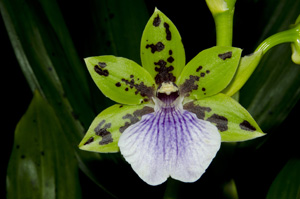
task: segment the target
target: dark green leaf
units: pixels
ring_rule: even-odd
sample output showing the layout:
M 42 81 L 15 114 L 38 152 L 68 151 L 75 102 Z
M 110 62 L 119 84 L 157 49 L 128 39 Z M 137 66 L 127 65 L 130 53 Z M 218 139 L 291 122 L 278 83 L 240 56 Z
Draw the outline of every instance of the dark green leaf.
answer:
M 67 198 L 72 199 L 77 199 L 81 198 L 81 191 L 78 176 L 78 167 L 73 148 L 68 142 L 63 133 L 63 129 L 60 124 L 59 120 L 56 116 L 54 111 L 48 103 L 42 98 L 38 92 L 35 92 L 35 95 L 27 111 L 18 124 L 15 131 L 15 137 L 13 149 L 8 168 L 7 177 L 7 199 L 27 198 L 34 199 L 63 199 Z
M 273 182 L 269 190 L 267 195 L 267 199 L 275 199 L 273 198 L 280 199 L 295 199 L 300 198 L 300 159 L 292 159 L 288 161 L 288 162 L 283 168 L 277 176 Z
M 92 0 L 87 8 L 89 11 L 87 20 L 93 20 L 88 23 L 92 25 L 86 27 L 85 36 L 86 37 L 82 38 L 85 42 L 85 56 L 88 57 L 93 56 L 108 55 L 121 56 L 132 60 L 140 64 L 140 44 L 143 31 L 149 18 L 149 14 L 144 1 L 128 0 L 124 1 L 116 0 Z
M 300 98 L 300 83 L 299 79 L 300 73 L 300 66 L 295 64 L 291 60 L 291 49 L 290 44 L 284 44 L 279 46 L 276 46 L 265 55 L 256 70 L 240 92 L 240 101 L 256 120 L 262 129 L 266 132 L 280 124 L 287 116 L 296 103 Z M 268 4 L 270 8 L 267 10 L 274 9 L 271 13 L 267 12 L 269 21 L 265 24 L 265 29 L 260 40 L 261 41 L 271 35 L 289 28 L 289 25 L 294 23 L 298 15 L 299 15 L 300 1 L 289 0 L 287 1 L 279 1 L 275 3 L 270 0 Z
M 94 115 L 90 105 L 91 103 L 90 94 L 87 81 L 87 72 L 82 59 L 79 58 L 75 50 L 69 34 L 59 9 L 55 1 L 36 1 L 32 0 L 28 2 L 24 0 L 20 1 L 11 0 L 5 0 L 0 3 L 1 12 L 13 46 L 14 50 L 23 72 L 32 90 L 38 89 L 42 95 L 46 97 L 52 106 L 57 110 L 61 109 L 61 114 L 68 108 L 69 115 L 71 112 L 75 119 L 80 119 L 83 125 L 87 128 Z M 23 22 L 26 18 L 26 23 Z
M 63 133 L 75 151 L 81 168 L 89 176 L 101 187 L 105 189 L 94 175 L 95 168 L 91 170 L 90 165 L 96 161 L 100 161 L 100 155 L 95 153 L 87 153 L 78 149 L 78 145 L 83 136 L 84 128 L 88 128 L 95 115 L 91 107 L 90 93 L 89 91 L 86 77 L 87 73 L 86 67 L 81 62 L 75 51 L 57 5 L 55 1 L 41 1 L 31 0 L 27 1 L 3 0 L 0 4 L 1 13 L 3 17 L 12 44 L 17 58 L 23 72 L 32 90 L 38 89 L 42 96 L 46 98 L 49 103 L 54 110 L 56 115 L 63 126 Z

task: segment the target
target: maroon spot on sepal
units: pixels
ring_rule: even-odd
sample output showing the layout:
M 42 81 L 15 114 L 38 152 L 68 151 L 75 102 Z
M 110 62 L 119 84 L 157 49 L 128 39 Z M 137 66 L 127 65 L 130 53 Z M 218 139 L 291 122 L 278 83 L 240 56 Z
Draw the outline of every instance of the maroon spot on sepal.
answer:
M 146 86 L 144 83 L 144 82 L 137 83 L 136 84 L 134 79 L 131 79 L 130 81 L 126 79 L 122 78 L 121 81 L 125 82 L 125 84 L 129 86 L 131 89 L 134 88 L 136 89 L 135 94 L 137 95 L 139 92 L 142 97 L 146 97 L 147 96 L 149 98 L 153 97 L 154 93 L 154 86 L 152 87 Z M 128 91 L 128 88 L 125 88 L 125 91 Z
M 128 119 L 131 121 L 129 122 L 125 122 L 124 126 L 121 126 L 119 129 L 119 130 L 122 134 L 125 130 L 126 129 L 131 125 L 139 121 L 142 116 L 146 114 L 148 114 L 154 112 L 154 109 L 150 107 L 146 106 L 142 108 L 142 109 L 134 111 L 132 114 L 127 114 L 121 118 L 124 119 Z
M 240 122 L 240 125 L 239 125 L 241 129 L 248 131 L 252 131 L 250 132 L 256 131 L 256 128 L 251 125 L 248 121 L 244 120 L 241 124 Z
M 192 102 L 190 102 L 186 104 L 182 107 L 186 110 L 190 112 L 195 113 L 198 119 L 200 119 L 204 120 L 205 116 L 205 112 L 210 112 L 211 110 L 211 108 L 209 107 L 205 107 L 198 105 L 196 105 Z
M 163 82 L 170 82 L 168 81 L 174 82 L 176 81 L 176 77 L 170 72 L 174 70 L 174 67 L 172 66 L 166 67 L 167 62 L 163 60 L 159 60 L 158 62 L 154 62 L 155 66 L 156 65 L 160 67 L 155 67 L 155 71 L 159 72 L 156 74 L 155 79 L 156 84 L 160 85 Z
M 172 63 L 174 60 L 175 59 L 171 56 L 166 60 L 170 63 Z
M 121 85 L 120 81 L 119 83 L 118 81 L 115 85 L 118 87 L 122 86 Z
M 183 95 L 185 95 L 193 91 L 193 90 L 197 90 L 198 89 L 198 85 L 196 84 L 195 83 L 199 81 L 200 77 L 198 76 L 190 75 L 188 80 L 187 78 L 184 83 L 180 86 L 180 93 Z
M 223 60 L 225 60 L 232 57 L 232 52 L 230 51 L 222 54 L 220 54 L 217 56 Z
M 161 21 L 161 20 L 159 16 L 159 14 L 156 14 L 158 15 L 154 18 L 153 22 L 153 26 L 158 27 L 160 25 Z
M 212 116 L 207 119 L 207 121 L 211 122 L 216 124 L 216 126 L 218 129 L 218 130 L 222 132 L 228 130 L 228 119 L 226 117 L 215 114 L 212 115 Z
M 83 144 L 86 145 L 91 143 L 95 140 L 93 139 L 95 138 L 91 137 Z
M 99 143 L 99 145 L 105 145 L 110 143 L 114 141 L 113 140 L 111 133 L 106 130 L 111 127 L 111 123 L 106 123 L 105 125 L 105 120 L 102 120 L 97 126 L 94 130 L 95 134 L 102 137 L 102 139 Z
M 166 39 L 170 41 L 172 37 L 171 34 L 171 32 L 169 28 L 170 27 L 168 23 L 165 22 L 164 25 L 166 33 Z
M 153 53 L 162 51 L 165 47 L 163 43 L 162 42 L 158 42 L 158 43 L 154 45 L 155 44 L 148 44 L 146 45 L 146 49 L 151 48 L 151 52 Z
M 105 62 L 99 62 L 98 64 L 101 68 L 105 68 L 107 66 Z
M 100 68 L 99 65 L 95 65 L 94 67 L 94 71 L 101 76 L 108 76 L 109 74 L 108 70 Z
M 196 69 L 196 72 L 198 72 L 204 67 L 200 66 Z

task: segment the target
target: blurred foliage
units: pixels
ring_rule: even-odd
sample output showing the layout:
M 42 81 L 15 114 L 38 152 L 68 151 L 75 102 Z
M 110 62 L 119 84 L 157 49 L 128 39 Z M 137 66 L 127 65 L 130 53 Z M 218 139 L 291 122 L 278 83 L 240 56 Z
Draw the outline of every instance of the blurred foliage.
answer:
M 63 129 L 54 111 L 48 103 L 42 98 L 40 94 L 36 91 L 33 99 L 28 109 L 16 127 L 14 144 L 10 162 L 9 162 L 7 174 L 7 198 L 29 198 L 33 199 L 48 198 L 53 198 L 61 199 L 68 198 L 81 199 L 81 191 L 78 176 L 78 165 L 71 146 L 64 144 L 68 141 L 63 133 Z
M 79 169 L 79 180 L 74 176 L 74 182 L 65 174 L 59 174 L 58 169 L 62 169 L 77 168 L 76 164 L 63 164 L 46 174 L 57 180 L 58 193 L 67 194 L 71 191 L 63 187 L 80 183 L 82 193 L 76 188 L 74 197 L 70 194 L 67 198 L 88 198 L 96 195 L 101 198 L 186 198 L 190 195 L 205 198 L 238 198 L 264 198 L 272 196 L 274 188 L 278 191 L 288 190 L 286 185 L 278 185 L 278 178 L 288 171 L 286 167 L 278 174 L 283 167 L 290 159 L 299 157 L 297 138 L 299 127 L 292 119 L 298 117 L 300 90 L 300 67 L 290 61 L 291 52 L 290 45 L 286 44 L 274 47 L 264 57 L 255 72 L 240 92 L 240 103 L 249 110 L 261 127 L 268 135 L 262 138 L 241 143 L 224 143 L 216 158 L 201 179 L 194 183 L 186 184 L 171 180 L 161 186 L 153 187 L 144 184 L 119 154 L 99 154 L 80 151 L 77 146 L 96 114 L 112 103 L 109 99 L 105 98 L 96 87 L 89 76 L 83 61 L 84 57 L 109 54 L 125 57 L 140 63 L 139 52 L 140 41 L 143 29 L 156 6 L 172 20 L 181 34 L 188 61 L 202 50 L 215 45 L 215 33 L 213 19 L 204 1 L 200 2 L 193 1 L 177 4 L 172 1 L 138 0 L 105 0 L 73 1 L 69 3 L 64 1 L 30 0 L 0 0 L 0 10 L 9 38 L 5 34 L 1 41 L 10 39 L 16 57 L 5 59 L 5 71 L 18 87 L 13 87 L 17 92 L 5 96 L 14 108 L 20 100 L 29 100 L 32 95 L 24 85 L 25 80 L 10 72 L 17 69 L 15 59 L 17 59 L 20 67 L 32 92 L 38 90 L 42 97 L 35 96 L 28 110 L 29 112 L 34 104 L 43 106 L 32 116 L 45 125 L 45 118 L 51 118 L 47 124 L 52 125 L 44 132 L 33 130 L 36 124 L 30 125 L 31 120 L 25 125 L 28 111 L 18 125 L 24 124 L 24 128 L 17 128 L 15 132 L 15 140 L 22 139 L 27 149 L 23 151 L 21 147 L 17 150 L 18 142 L 13 145 L 8 140 L 6 148 L 13 149 L 7 172 L 7 198 L 26 198 L 21 192 L 9 188 L 18 186 L 17 182 L 9 179 L 18 179 L 24 188 L 29 185 L 27 177 L 22 183 L 22 175 L 28 175 L 33 169 L 26 169 L 26 172 L 17 172 L 17 167 L 22 168 L 22 160 L 19 156 L 26 152 L 26 157 L 34 157 L 36 161 L 41 161 L 41 156 L 30 143 L 35 142 L 35 136 L 45 133 L 61 134 L 61 140 L 53 137 L 46 142 L 38 142 L 38 147 L 46 143 L 52 152 L 58 143 L 58 149 L 63 153 L 56 153 L 46 161 L 64 160 L 67 150 L 71 159 L 76 156 Z M 235 8 L 233 46 L 244 48 L 243 55 L 250 54 L 266 37 L 288 28 L 295 20 L 299 14 L 300 0 L 238 0 Z M 12 140 L 13 130 L 4 133 Z M 17 110 L 19 115 L 24 113 L 25 108 Z M 51 187 L 45 186 L 43 191 L 48 192 Z M 17 121 L 6 124 L 15 126 Z M 19 196 L 10 195 L 15 191 Z M 4 87 L 12 83 L 5 82 Z M 299 163 L 292 168 L 299 168 Z M 10 153 L 11 149 L 4 152 Z M 50 143 L 52 138 L 54 143 Z
M 279 199 L 296 198 L 300 198 L 300 188 L 299 190 L 300 184 L 300 169 L 299 171 L 300 165 L 300 159 L 290 159 L 280 172 L 275 179 L 272 184 L 268 192 L 267 199 L 277 198 Z

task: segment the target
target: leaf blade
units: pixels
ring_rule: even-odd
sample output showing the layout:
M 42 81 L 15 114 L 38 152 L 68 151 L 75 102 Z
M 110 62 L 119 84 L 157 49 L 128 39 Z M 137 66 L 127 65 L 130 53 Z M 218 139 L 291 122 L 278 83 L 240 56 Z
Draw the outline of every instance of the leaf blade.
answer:
M 68 144 L 66 139 L 63 135 L 63 131 L 59 121 L 52 107 L 44 101 L 38 92 L 35 92 L 34 97 L 27 111 L 18 124 L 16 129 L 14 147 L 10 160 L 7 175 L 7 186 L 8 198 L 21 198 L 25 197 L 32 198 L 46 198 L 44 197 L 55 198 L 81 198 L 81 191 L 78 176 L 78 170 L 77 161 L 74 156 L 72 147 Z M 65 179 L 69 179 L 67 183 Z
M 300 160 L 298 159 L 290 159 L 279 173 L 271 185 L 266 198 L 269 199 L 275 198 L 282 199 L 290 199 L 299 198 L 300 194 L 300 174 L 299 170 L 300 164 Z

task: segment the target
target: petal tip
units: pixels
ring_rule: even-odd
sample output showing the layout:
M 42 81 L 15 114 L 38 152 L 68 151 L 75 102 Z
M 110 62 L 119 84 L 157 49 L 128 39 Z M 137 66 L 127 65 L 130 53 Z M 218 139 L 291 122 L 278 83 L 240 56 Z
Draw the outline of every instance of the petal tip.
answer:
M 154 13 L 161 12 L 157 7 L 155 7 L 154 12 Z

